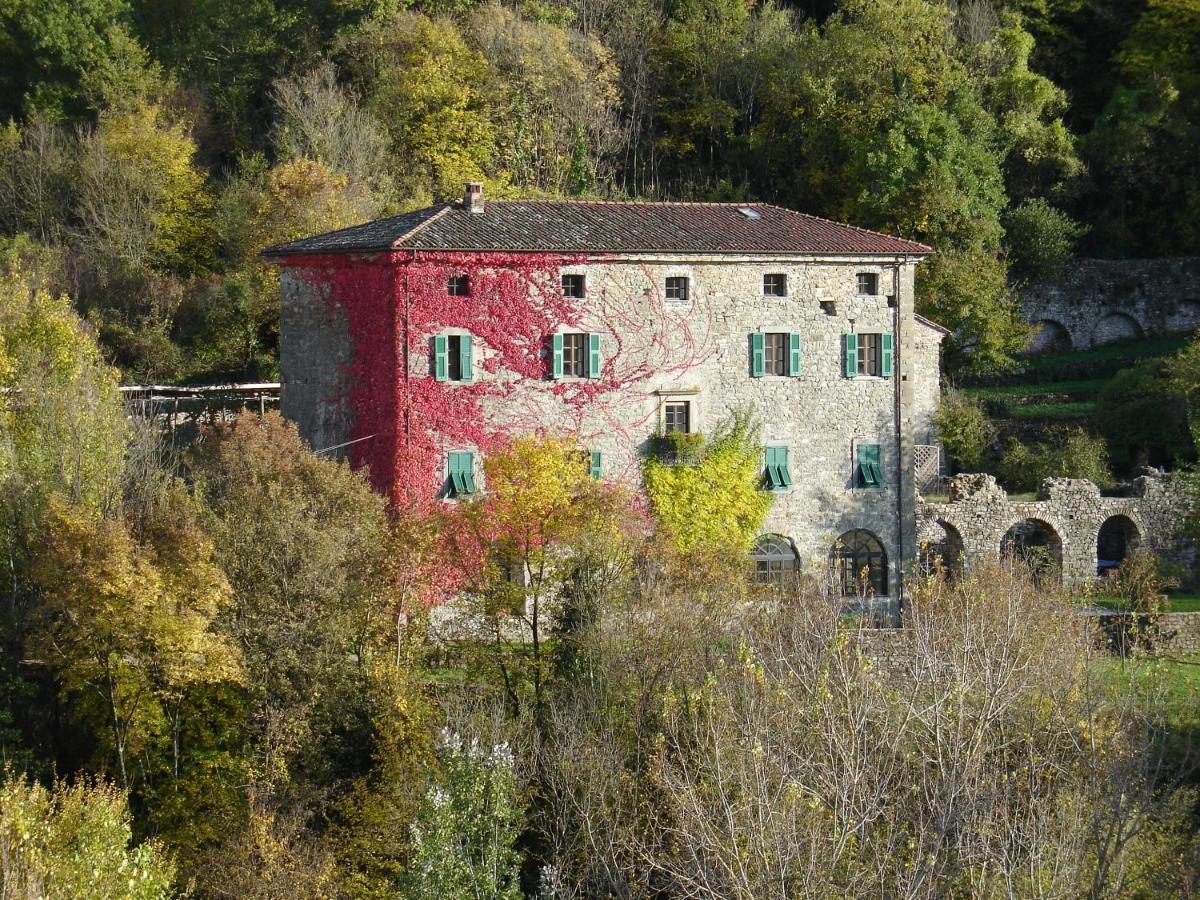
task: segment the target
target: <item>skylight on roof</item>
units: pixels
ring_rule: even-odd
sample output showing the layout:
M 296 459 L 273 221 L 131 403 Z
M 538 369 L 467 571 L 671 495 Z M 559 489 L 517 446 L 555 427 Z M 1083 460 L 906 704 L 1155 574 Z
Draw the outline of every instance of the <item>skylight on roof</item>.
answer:
M 749 219 L 760 219 L 760 213 L 749 207 L 739 207 L 738 212 L 746 218 Z

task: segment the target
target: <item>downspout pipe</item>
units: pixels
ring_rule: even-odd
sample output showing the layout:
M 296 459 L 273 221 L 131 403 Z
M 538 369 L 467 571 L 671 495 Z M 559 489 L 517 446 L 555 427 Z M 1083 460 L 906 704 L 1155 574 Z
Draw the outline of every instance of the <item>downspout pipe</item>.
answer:
M 904 540 L 905 500 L 902 413 L 902 344 L 900 330 L 901 300 L 900 289 L 900 268 L 905 260 L 897 257 L 892 268 L 892 303 L 894 422 L 896 485 L 896 600 L 894 618 L 895 627 L 901 626 L 904 607 L 904 571 L 905 549 Z

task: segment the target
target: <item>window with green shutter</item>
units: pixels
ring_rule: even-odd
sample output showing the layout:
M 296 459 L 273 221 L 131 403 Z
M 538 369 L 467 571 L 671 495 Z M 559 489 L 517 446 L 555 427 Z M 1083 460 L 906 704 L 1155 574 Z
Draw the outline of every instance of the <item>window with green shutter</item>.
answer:
M 789 365 L 788 374 L 793 377 L 798 377 L 801 373 L 801 341 L 799 332 L 789 332 Z
M 472 339 L 470 335 L 444 334 L 433 337 L 433 364 L 435 381 L 446 382 L 472 381 L 473 377 L 473 354 Z
M 880 337 L 880 370 L 879 374 L 884 377 L 892 377 L 893 373 L 893 335 L 890 333 L 883 333 Z
M 788 464 L 788 448 L 779 446 L 767 446 L 764 451 L 765 461 L 765 470 L 764 475 L 767 486 L 771 490 L 783 490 L 791 486 L 792 482 Z
M 475 493 L 477 489 L 475 476 L 474 453 L 467 451 L 451 451 L 448 455 L 448 469 L 449 489 L 448 496 L 453 497 L 467 496 Z
M 881 465 L 880 444 L 857 444 L 857 486 L 861 488 L 877 489 L 883 487 L 885 483 Z
M 846 377 L 853 378 L 857 376 L 858 372 L 858 336 L 854 333 L 848 333 L 843 335 L 844 367 L 844 373 Z
M 765 356 L 764 352 L 765 342 L 765 335 L 760 332 L 751 333 L 751 375 L 756 378 L 763 377 L 765 373 Z
M 800 334 L 796 332 L 755 332 L 750 335 L 751 365 L 751 376 L 757 378 L 768 376 L 799 376 L 801 367 L 801 347 Z
M 582 378 L 599 378 L 602 370 L 601 337 L 600 333 L 559 333 L 552 336 L 552 374 L 555 379 L 567 377 Z
M 594 450 L 589 453 L 589 469 L 591 477 L 595 480 L 600 480 L 602 475 L 602 456 L 601 451 Z

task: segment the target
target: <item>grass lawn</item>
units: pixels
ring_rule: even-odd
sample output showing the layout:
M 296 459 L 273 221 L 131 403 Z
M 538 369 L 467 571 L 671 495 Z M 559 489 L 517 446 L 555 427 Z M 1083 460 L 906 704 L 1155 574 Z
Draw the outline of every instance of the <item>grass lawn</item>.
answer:
M 964 388 L 966 395 L 984 399 L 996 397 L 1024 397 L 1051 394 L 1066 394 L 1097 393 L 1108 383 L 1109 379 L 1099 378 L 1091 378 L 1031 384 L 1012 384 L 996 386 Z
M 1177 594 L 1168 594 L 1168 600 L 1165 611 L 1170 612 L 1200 612 L 1200 594 L 1192 594 L 1181 593 Z M 1080 601 L 1104 609 L 1122 609 L 1122 601 L 1118 598 L 1110 596 L 1100 595 Z
M 1094 364 L 1131 359 L 1143 359 L 1171 354 L 1182 348 L 1190 339 L 1190 335 L 1174 335 L 1165 337 L 1110 344 L 1082 351 L 1066 351 L 1041 354 L 1029 357 L 1021 362 L 1027 372 L 1056 368 L 1061 366 L 1085 361 Z
M 1043 403 L 1012 406 L 1009 411 L 1009 415 L 1013 418 L 1028 419 L 1045 419 L 1049 418 L 1058 419 L 1083 418 L 1092 415 L 1097 405 L 1094 401 L 1079 401 L 1077 402 Z

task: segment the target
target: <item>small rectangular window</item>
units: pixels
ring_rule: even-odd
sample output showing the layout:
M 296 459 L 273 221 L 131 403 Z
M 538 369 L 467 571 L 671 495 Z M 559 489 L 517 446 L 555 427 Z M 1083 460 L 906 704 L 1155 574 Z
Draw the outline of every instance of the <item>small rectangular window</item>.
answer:
M 665 288 L 665 297 L 668 302 L 687 302 L 689 298 L 689 278 L 682 276 L 666 277 Z
M 573 298 L 585 298 L 585 276 L 582 274 L 562 274 L 562 289 L 564 297 Z
M 784 376 L 789 374 L 788 358 L 789 352 L 789 335 L 785 333 L 767 333 L 765 337 L 764 356 L 764 370 L 766 374 Z
M 690 401 L 674 401 L 665 403 L 664 412 L 664 431 L 668 433 L 674 432 L 691 433 Z
M 588 338 L 587 334 L 579 333 L 563 334 L 562 350 L 563 356 L 562 375 L 569 377 L 586 377 L 587 373 Z
M 764 274 L 764 281 L 763 292 L 765 296 L 777 296 L 782 297 L 787 296 L 787 274 Z
M 447 284 L 447 293 L 451 296 L 467 296 L 469 293 L 469 275 L 450 275 Z
M 858 347 L 857 370 L 859 375 L 879 376 L 881 372 L 881 335 L 877 333 L 859 333 L 857 343 Z
M 874 296 L 878 295 L 878 283 L 879 277 L 877 273 L 868 273 L 862 272 L 857 274 L 857 294 L 864 295 Z

